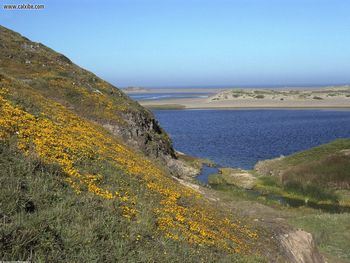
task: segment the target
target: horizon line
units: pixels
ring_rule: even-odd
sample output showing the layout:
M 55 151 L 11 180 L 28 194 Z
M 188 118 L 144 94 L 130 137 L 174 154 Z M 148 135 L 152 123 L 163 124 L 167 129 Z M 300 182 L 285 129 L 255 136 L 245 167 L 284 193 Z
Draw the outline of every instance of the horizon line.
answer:
M 167 88 L 171 89 L 180 88 L 201 88 L 205 89 L 234 88 L 300 88 L 307 87 L 305 88 L 329 87 L 346 86 L 350 86 L 350 84 L 348 83 L 324 83 L 322 84 L 278 84 L 264 85 L 266 84 L 260 85 L 181 85 L 127 85 L 115 85 L 116 87 L 121 89 L 132 88 L 139 88 L 158 89 Z

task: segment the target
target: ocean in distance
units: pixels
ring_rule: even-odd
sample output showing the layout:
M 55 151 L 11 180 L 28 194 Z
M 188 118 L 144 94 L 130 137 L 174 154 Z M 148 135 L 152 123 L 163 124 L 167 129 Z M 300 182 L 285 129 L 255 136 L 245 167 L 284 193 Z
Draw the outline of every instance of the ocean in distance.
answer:
M 282 110 L 155 110 L 154 114 L 161 125 L 171 136 L 175 149 L 190 155 L 210 159 L 223 167 L 239 167 L 245 169 L 252 169 L 259 160 L 271 159 L 283 155 L 287 155 L 329 142 L 338 138 L 350 138 L 350 111 L 322 110 Z

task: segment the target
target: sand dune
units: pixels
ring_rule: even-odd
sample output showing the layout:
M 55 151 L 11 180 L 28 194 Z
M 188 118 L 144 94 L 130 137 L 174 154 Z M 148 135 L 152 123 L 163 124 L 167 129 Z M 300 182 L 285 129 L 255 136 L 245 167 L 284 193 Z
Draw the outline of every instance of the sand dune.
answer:
M 350 108 L 350 86 L 343 86 L 341 87 L 331 87 L 320 89 L 315 89 L 303 90 L 299 89 L 279 90 L 271 90 L 251 89 L 247 90 L 237 89 L 232 89 L 221 91 L 207 98 L 196 98 L 157 100 L 149 100 L 139 102 L 144 106 L 151 107 L 159 107 L 166 108 L 168 104 L 169 108 L 175 107 L 192 109 L 207 108 L 345 108 L 343 109 Z

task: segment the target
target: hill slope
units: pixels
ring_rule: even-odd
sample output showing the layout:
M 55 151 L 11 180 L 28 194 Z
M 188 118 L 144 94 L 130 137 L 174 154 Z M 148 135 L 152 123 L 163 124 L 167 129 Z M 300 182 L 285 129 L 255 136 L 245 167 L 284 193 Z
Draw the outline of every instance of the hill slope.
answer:
M 174 157 L 174 152 L 168 137 L 155 120 L 152 113 L 130 99 L 122 92 L 93 74 L 75 65 L 66 57 L 39 43 L 33 42 L 12 31 L 0 26 L 0 71 L 3 75 L 7 75 L 24 84 L 31 87 L 44 96 L 62 104 L 82 117 L 97 123 L 108 129 L 114 134 L 120 137 L 136 148 L 151 156 L 158 157 Z
M 258 162 L 255 167 L 257 174 L 265 176 L 261 178 L 269 185 L 281 187 L 288 192 L 303 196 L 306 198 L 310 198 L 315 201 L 323 201 L 339 203 L 345 206 L 349 206 L 348 196 L 338 195 L 350 189 L 350 139 L 339 139 L 327 144 L 326 144 L 288 156 L 275 159 Z
M 40 44 L 33 43 L 16 33 L 0 27 L 0 178 L 2 186 L 0 208 L 1 225 L 0 232 L 0 260 L 23 260 L 57 262 L 115 261 L 144 262 L 164 261 L 177 262 L 224 261 L 231 262 L 260 262 L 264 260 L 249 255 L 268 255 L 272 258 L 279 258 L 278 246 L 267 231 L 254 225 L 251 221 L 225 212 L 193 190 L 180 184 L 168 174 L 168 169 L 146 156 L 161 156 L 165 159 L 172 157 L 174 153 L 169 139 L 153 118 L 152 114 L 127 98 L 124 94 L 92 74 L 79 68 L 62 55 L 56 53 Z
M 277 159 L 259 162 L 255 168 L 260 174 L 278 176 L 281 182 L 286 183 L 294 181 L 304 184 L 313 184 L 322 187 L 326 186 L 341 189 L 350 189 L 350 139 L 339 139 L 327 144 L 323 145 L 285 157 Z

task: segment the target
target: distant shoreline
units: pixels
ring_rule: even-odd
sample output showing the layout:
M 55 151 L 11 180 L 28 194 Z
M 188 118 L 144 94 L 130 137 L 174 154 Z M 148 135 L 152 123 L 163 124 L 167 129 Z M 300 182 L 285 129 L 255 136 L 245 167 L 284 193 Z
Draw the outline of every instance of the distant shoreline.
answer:
M 348 107 L 200 107 L 196 108 L 192 107 L 186 107 L 183 105 L 177 105 L 142 105 L 146 108 L 152 110 L 234 110 L 287 110 L 322 110 L 341 111 L 350 111 L 350 106 Z
M 238 109 L 236 110 L 245 109 L 303 109 L 307 110 L 320 109 L 324 109 L 331 110 L 329 109 L 340 110 L 350 110 L 350 97 L 343 100 L 336 100 L 336 99 L 329 101 L 316 100 L 312 101 L 288 101 L 284 102 L 267 100 L 261 99 L 251 99 L 236 101 L 211 101 L 207 98 L 198 98 L 184 99 L 180 98 L 180 99 L 153 100 L 149 100 L 139 101 L 141 105 L 147 108 L 154 109 L 232 109 L 230 110 Z
M 336 87 L 328 87 L 320 89 L 290 89 L 286 90 L 274 89 L 228 89 L 224 90 L 204 89 L 198 89 L 194 92 L 193 89 L 177 89 L 157 90 L 157 93 L 194 93 L 207 92 L 209 97 L 205 98 L 182 98 L 156 99 L 138 100 L 142 106 L 152 109 L 241 109 L 319 109 L 350 110 L 350 86 L 338 86 Z M 153 88 L 149 93 L 156 92 Z

